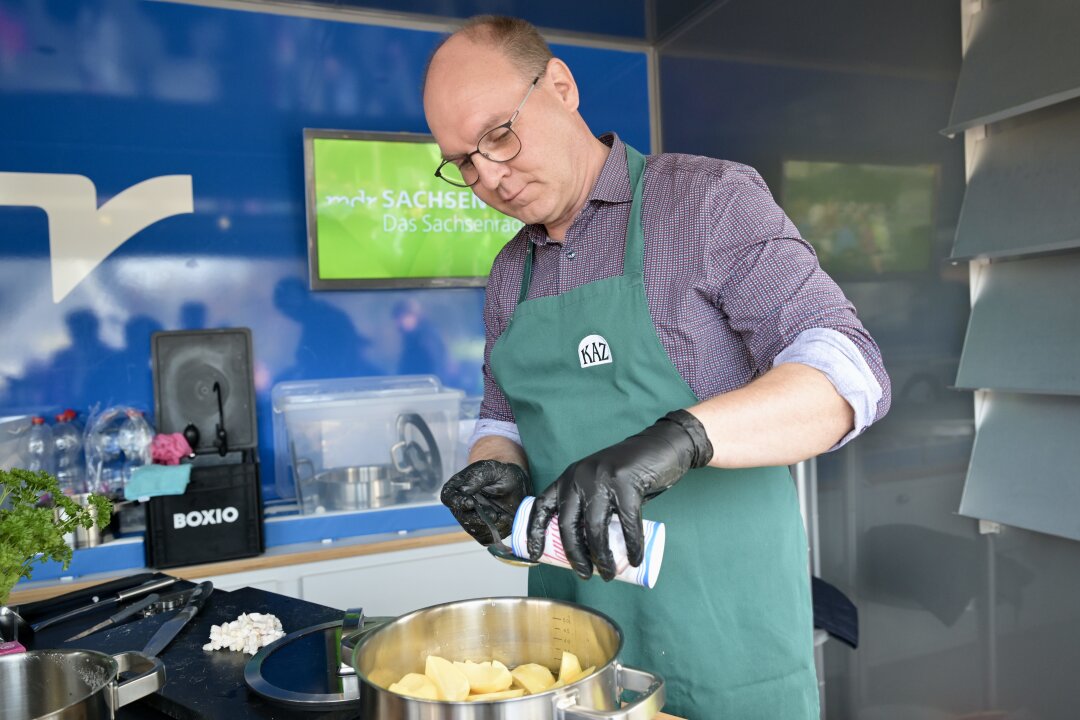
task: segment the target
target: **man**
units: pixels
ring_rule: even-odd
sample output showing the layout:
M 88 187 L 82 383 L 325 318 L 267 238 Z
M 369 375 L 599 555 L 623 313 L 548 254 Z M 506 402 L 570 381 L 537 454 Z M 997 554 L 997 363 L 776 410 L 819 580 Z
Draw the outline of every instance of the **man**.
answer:
M 437 175 L 472 189 L 484 202 L 527 224 L 495 259 L 486 295 L 485 395 L 468 466 L 446 482 L 442 499 L 477 541 L 492 541 L 475 507 L 486 505 L 504 537 L 524 495 L 539 493 L 529 519 L 529 555 L 540 556 L 546 526 L 557 513 L 563 545 L 576 574 L 545 565 L 530 571 L 530 593 L 580 602 L 607 613 L 625 630 L 624 663 L 662 673 L 667 684 L 669 712 L 691 718 L 806 719 L 818 717 L 806 540 L 788 466 L 845 442 L 887 411 L 890 390 L 878 349 L 752 168 L 685 154 L 644 158 L 613 135 L 595 138 L 577 111 L 580 99 L 573 75 L 526 22 L 486 17 L 471 20 L 433 53 L 424 85 L 425 117 L 445 159 Z M 615 574 L 606 534 L 611 517 L 619 517 L 632 564 L 641 563 L 643 515 L 668 525 L 663 569 L 655 589 L 590 579 L 594 566 L 605 581 Z

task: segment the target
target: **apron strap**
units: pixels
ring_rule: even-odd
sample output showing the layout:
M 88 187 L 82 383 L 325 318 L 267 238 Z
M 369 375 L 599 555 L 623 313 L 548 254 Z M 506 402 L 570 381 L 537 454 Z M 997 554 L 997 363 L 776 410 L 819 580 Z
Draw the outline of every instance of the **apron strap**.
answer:
M 630 272 L 643 273 L 644 244 L 641 211 L 644 182 L 645 157 L 628 144 L 624 144 L 627 160 L 629 178 L 633 194 L 633 198 L 628 221 L 623 264 L 623 276 Z M 521 287 L 519 293 L 518 304 L 526 301 L 531 281 L 535 248 L 535 243 L 529 241 L 524 264 Z
M 644 243 L 642 217 L 642 205 L 644 182 L 645 159 L 643 155 L 629 145 L 625 144 L 630 182 L 633 193 L 633 198 L 628 221 L 624 256 L 623 271 L 624 276 L 632 272 L 643 275 Z
M 518 305 L 526 301 L 526 300 L 531 281 L 534 255 L 535 243 L 530 240 L 528 244 L 524 266 L 521 286 L 518 301 Z

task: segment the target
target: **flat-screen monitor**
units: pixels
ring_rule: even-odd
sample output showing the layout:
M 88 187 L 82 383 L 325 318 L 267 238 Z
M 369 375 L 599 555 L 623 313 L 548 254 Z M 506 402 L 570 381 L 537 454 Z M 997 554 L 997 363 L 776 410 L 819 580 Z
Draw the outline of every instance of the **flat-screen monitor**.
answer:
M 469 188 L 456 187 L 433 175 L 442 155 L 430 135 L 305 129 L 304 140 L 310 282 L 312 289 L 332 289 L 484 286 L 496 254 L 523 224 L 485 205 Z
M 936 165 L 887 165 L 789 160 L 783 163 L 782 205 L 805 239 L 812 244 L 818 254 L 822 268 L 837 278 L 864 279 L 876 276 L 924 272 L 933 267 L 934 247 L 934 213 L 939 171 Z

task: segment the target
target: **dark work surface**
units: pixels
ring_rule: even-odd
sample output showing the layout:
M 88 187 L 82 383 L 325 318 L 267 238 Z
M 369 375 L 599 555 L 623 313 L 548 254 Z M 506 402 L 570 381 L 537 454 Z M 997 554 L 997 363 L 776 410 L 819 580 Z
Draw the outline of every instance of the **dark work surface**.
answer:
M 161 691 L 121 709 L 117 714 L 118 720 L 160 720 L 165 717 L 180 720 L 342 720 L 359 717 L 356 711 L 315 712 L 289 709 L 269 703 L 248 690 L 243 677 L 244 668 L 251 656 L 241 652 L 201 650 L 208 641 L 210 626 L 235 620 L 243 612 L 271 613 L 279 618 L 286 633 L 342 618 L 343 611 L 252 588 L 244 588 L 230 592 L 215 590 L 203 608 L 159 656 L 166 668 L 166 685 Z M 129 650 L 141 650 L 159 626 L 174 615 L 175 611 L 135 621 L 91 635 L 71 644 L 62 640 L 109 616 L 109 611 L 99 611 L 45 630 L 35 637 L 31 649 L 60 648 L 92 649 L 111 654 Z M 187 587 L 192 584 L 182 581 L 173 587 Z

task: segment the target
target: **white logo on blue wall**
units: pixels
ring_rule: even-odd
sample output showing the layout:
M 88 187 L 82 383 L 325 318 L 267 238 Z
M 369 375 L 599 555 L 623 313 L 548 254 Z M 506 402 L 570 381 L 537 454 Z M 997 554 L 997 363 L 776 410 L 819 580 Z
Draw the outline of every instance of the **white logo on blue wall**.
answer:
M 605 338 L 597 334 L 592 334 L 581 340 L 578 346 L 578 359 L 582 368 L 586 368 L 604 364 L 609 364 L 613 362 L 611 350 Z
M 125 189 L 98 208 L 96 186 L 87 176 L 73 174 L 0 172 L 0 205 L 40 207 L 47 215 L 50 249 L 53 302 L 59 303 L 108 256 L 138 232 L 167 217 L 193 212 L 192 176 L 188 175 L 173 175 L 151 178 Z

